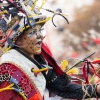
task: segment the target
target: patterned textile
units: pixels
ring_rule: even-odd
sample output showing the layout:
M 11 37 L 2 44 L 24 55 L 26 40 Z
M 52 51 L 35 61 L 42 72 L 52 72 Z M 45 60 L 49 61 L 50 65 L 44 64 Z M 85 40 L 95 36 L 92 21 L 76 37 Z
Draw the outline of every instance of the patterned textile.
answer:
M 28 78 L 33 84 L 37 89 L 37 90 L 41 96 L 41 98 L 44 94 L 45 87 L 46 85 L 46 81 L 42 73 L 39 73 L 36 78 L 35 74 L 34 76 L 34 72 L 33 74 L 31 70 L 32 68 L 36 69 L 40 69 L 36 66 L 38 65 L 35 65 L 33 61 L 32 62 L 32 58 L 30 61 L 30 58 L 28 58 L 21 54 L 21 53 L 14 49 L 9 50 L 7 53 L 6 53 L 2 55 L 1 59 L 1 63 L 8 63 L 12 64 L 16 66 L 24 73 L 25 73 L 25 74 Z
M 14 91 L 2 91 L 4 92 L 0 92 L 0 100 L 23 100 L 23 98 L 19 95 L 17 95 L 19 94 Z M 5 87 L 9 85 L 10 83 L 6 81 L 4 83 L 3 81 L 0 85 L 0 89 Z
M 2 88 L 8 86 L 10 83 L 10 81 L 12 77 L 16 80 L 18 81 L 17 88 L 21 90 L 24 94 L 25 95 L 29 98 L 33 96 L 34 94 L 38 94 L 36 88 L 33 84 L 25 74 L 26 73 L 21 72 L 23 71 L 19 69 L 19 68 L 12 64 L 7 63 L 3 63 L 5 64 L 0 65 L 0 83 L 1 81 L 0 88 Z M 22 97 L 18 95 L 19 94 L 14 91 L 2 91 L 4 92 L 0 92 L 0 100 L 22 100 Z M 15 99 L 16 98 L 18 99 Z

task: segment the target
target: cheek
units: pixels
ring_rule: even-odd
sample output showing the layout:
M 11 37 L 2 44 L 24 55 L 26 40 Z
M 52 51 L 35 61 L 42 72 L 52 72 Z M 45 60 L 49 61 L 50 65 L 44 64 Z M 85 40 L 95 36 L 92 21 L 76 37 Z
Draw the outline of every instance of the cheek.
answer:
M 28 46 L 28 49 L 32 50 L 33 52 L 35 48 L 35 47 L 34 43 L 30 43 Z
M 32 53 L 36 54 L 40 54 L 41 52 L 41 48 L 37 48 L 35 44 L 33 43 L 32 43 L 28 45 L 27 49 Z
M 22 38 L 23 44 L 27 44 L 29 40 L 29 38 L 25 36 Z
M 28 44 L 27 47 L 31 46 L 30 47 L 32 48 L 36 40 L 35 36 L 34 38 L 32 37 L 25 36 L 22 38 L 24 46 L 26 44 Z
M 32 50 L 30 51 L 35 51 L 35 40 L 31 40 L 27 47 L 27 49 Z

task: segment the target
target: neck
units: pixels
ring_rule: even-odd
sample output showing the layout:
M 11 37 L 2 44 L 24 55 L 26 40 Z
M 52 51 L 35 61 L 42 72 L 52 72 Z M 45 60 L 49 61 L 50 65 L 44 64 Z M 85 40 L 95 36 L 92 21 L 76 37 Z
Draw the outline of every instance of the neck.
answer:
M 34 59 L 34 54 L 31 54 L 22 49 L 19 48 L 21 51 L 30 57 Z
M 31 56 L 30 54 L 31 58 L 35 59 L 34 58 L 34 55 L 31 54 Z

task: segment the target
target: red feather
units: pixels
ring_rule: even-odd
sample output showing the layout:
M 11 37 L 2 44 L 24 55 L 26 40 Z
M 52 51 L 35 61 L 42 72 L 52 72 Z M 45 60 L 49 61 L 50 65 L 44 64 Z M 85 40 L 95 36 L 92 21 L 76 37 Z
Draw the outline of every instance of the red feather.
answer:
M 52 56 L 52 54 L 48 46 L 44 44 L 42 44 L 42 53 L 41 53 L 44 58 L 48 61 L 49 65 L 55 69 L 56 73 L 58 73 L 60 75 L 64 75 L 64 73 L 58 65 Z

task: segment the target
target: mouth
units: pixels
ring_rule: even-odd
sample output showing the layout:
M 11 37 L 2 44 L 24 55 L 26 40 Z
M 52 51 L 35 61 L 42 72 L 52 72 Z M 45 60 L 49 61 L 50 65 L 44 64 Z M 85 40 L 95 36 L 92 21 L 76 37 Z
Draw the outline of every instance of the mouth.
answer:
M 35 44 L 37 48 L 40 48 L 42 43 L 41 39 L 38 39 Z

